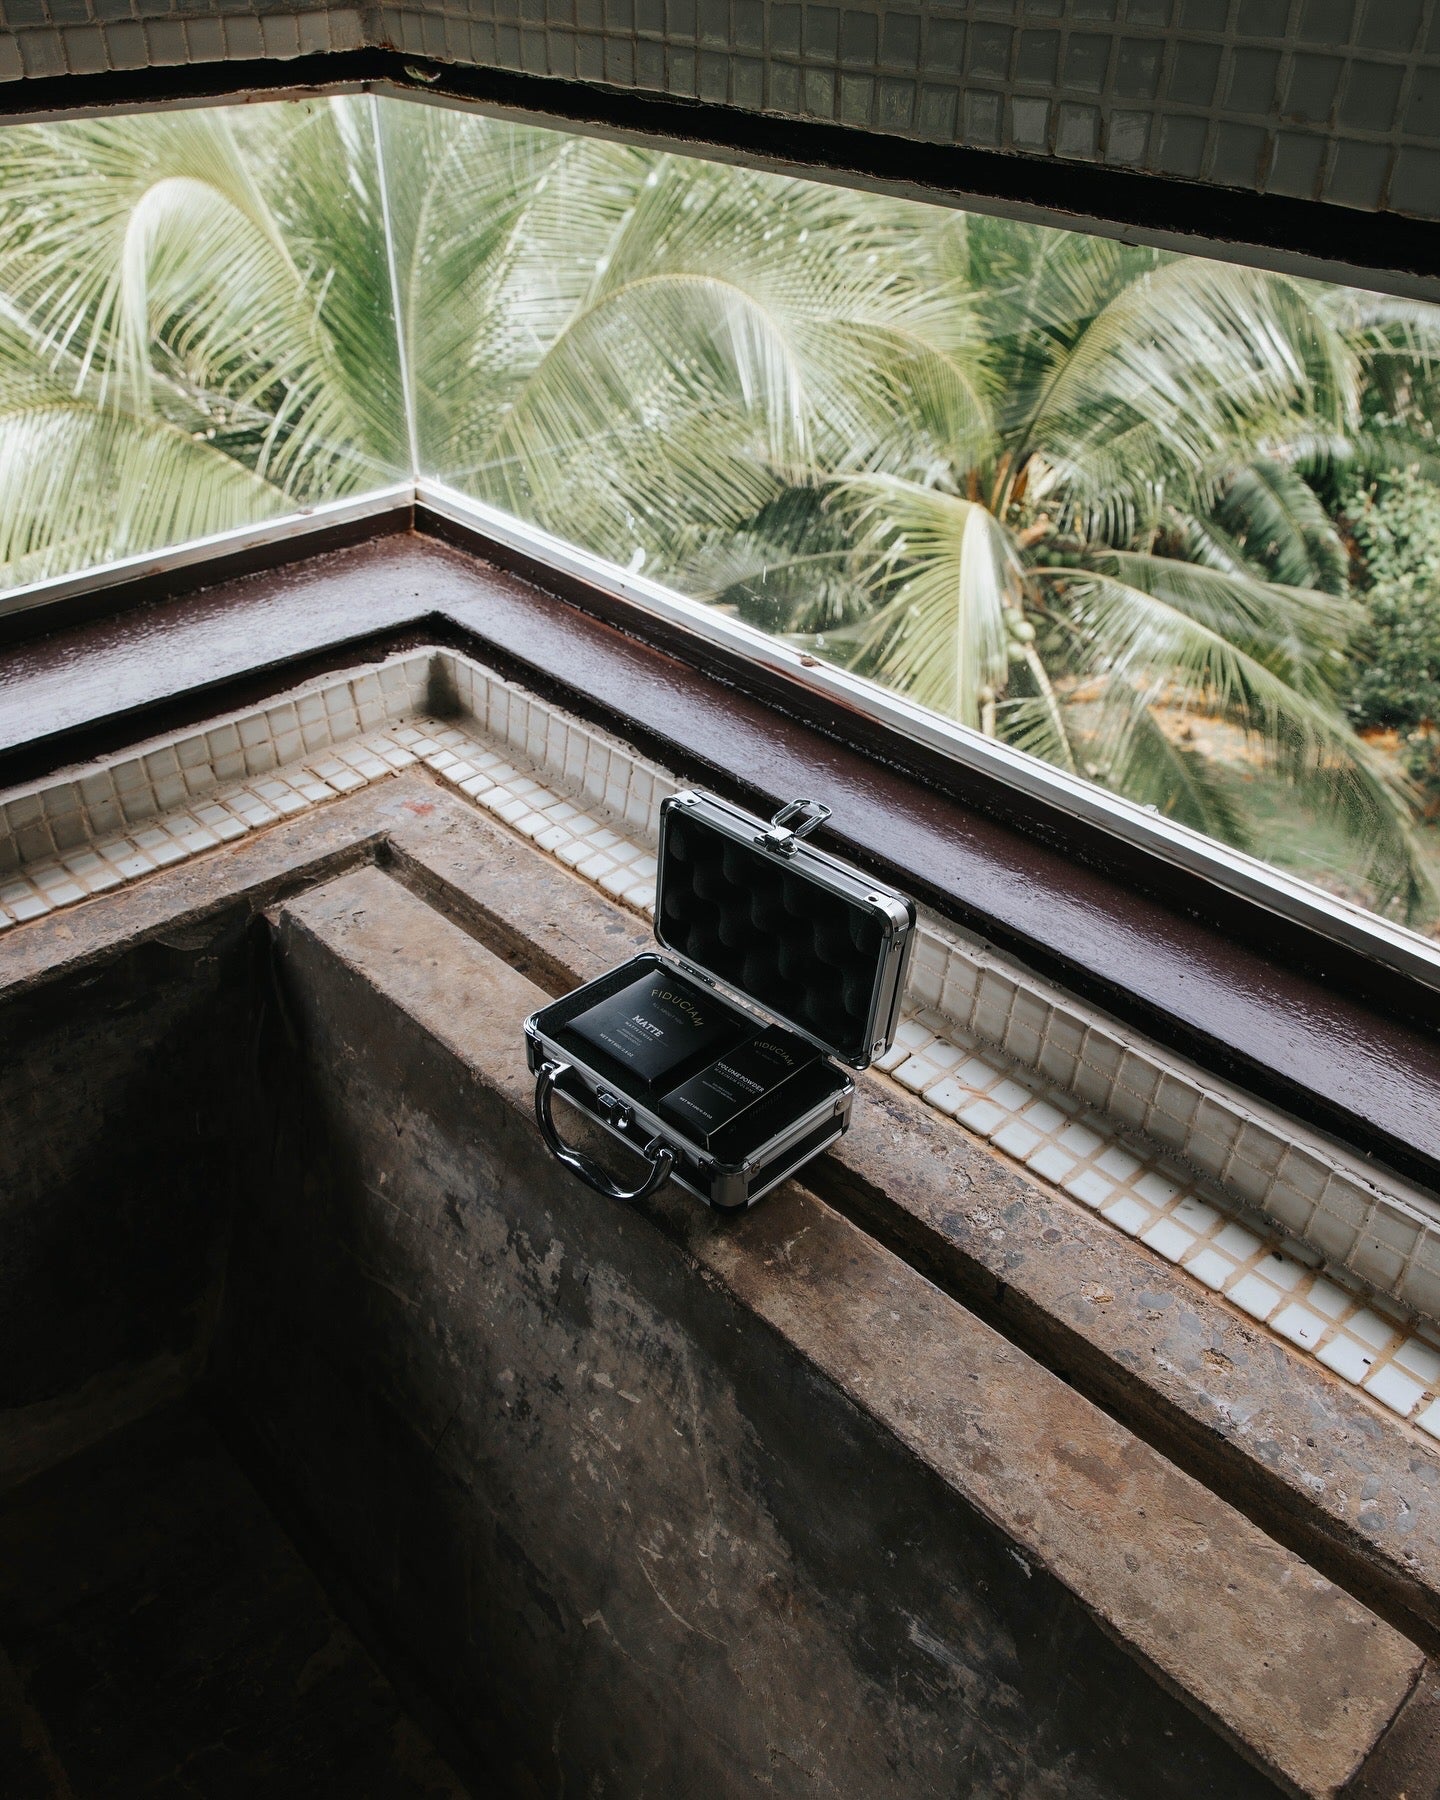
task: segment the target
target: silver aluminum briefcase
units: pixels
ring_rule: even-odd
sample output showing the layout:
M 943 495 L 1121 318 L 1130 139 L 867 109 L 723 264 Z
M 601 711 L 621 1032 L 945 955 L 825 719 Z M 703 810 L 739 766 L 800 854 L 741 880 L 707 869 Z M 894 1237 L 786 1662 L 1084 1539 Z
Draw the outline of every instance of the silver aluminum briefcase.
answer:
M 890 1047 L 916 924 L 914 902 L 803 841 L 830 810 L 811 801 L 794 801 L 767 823 L 712 796 L 691 790 L 664 801 L 661 813 L 655 929 L 660 951 L 643 953 L 533 1013 L 524 1028 L 539 1128 L 553 1154 L 599 1192 L 627 1201 L 648 1194 L 669 1176 L 713 1207 L 741 1210 L 834 1142 L 848 1127 L 855 1086 L 842 1067 L 859 1071 Z M 626 1188 L 562 1137 L 552 1110 L 557 1095 L 645 1160 L 647 1168 L 639 1184 Z

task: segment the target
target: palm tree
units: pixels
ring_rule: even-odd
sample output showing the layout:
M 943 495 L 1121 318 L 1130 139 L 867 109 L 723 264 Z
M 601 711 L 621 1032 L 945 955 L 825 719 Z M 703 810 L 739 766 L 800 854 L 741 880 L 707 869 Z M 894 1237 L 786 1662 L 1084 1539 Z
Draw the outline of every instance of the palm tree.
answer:
M 1173 726 L 1188 714 L 1220 715 L 1244 734 L 1258 763 L 1351 833 L 1379 904 L 1427 905 L 1403 784 L 1350 732 L 1335 691 L 1353 615 L 1342 548 L 1313 484 L 1406 412 L 1438 340 L 1428 310 L 1342 300 L 1286 278 L 444 111 L 365 99 L 15 129 L 0 135 L 0 567 L 11 582 L 259 518 L 420 468 L 591 548 L 785 632 L 935 708 L 1237 844 L 1248 836 L 1232 792 Z
M 924 390 L 948 429 L 982 410 L 959 349 L 973 336 L 969 309 L 900 271 L 916 240 L 905 209 L 873 197 L 586 138 L 496 125 L 427 108 L 394 107 L 385 115 L 385 157 L 392 185 L 407 196 L 395 224 L 406 354 L 415 382 L 421 464 L 467 491 L 626 562 L 635 550 L 669 568 L 687 531 L 738 525 L 782 487 L 858 454 L 899 455 L 912 424 L 893 404 L 898 369 L 916 396 Z
M 201 111 L 17 128 L 0 134 L 0 568 L 8 583 L 31 580 L 258 520 L 392 479 L 406 464 L 373 145 L 353 104 Z
M 720 601 L 941 711 L 1243 848 L 1251 836 L 1231 783 L 1184 741 L 1186 716 L 1220 717 L 1243 733 L 1253 759 L 1352 839 L 1377 902 L 1419 917 L 1434 899 L 1417 854 L 1406 782 L 1351 732 L 1338 693 L 1359 610 L 1348 592 L 1346 558 L 1334 525 L 1303 473 L 1351 454 L 1379 347 L 1374 305 L 1363 322 L 1312 286 L 1288 278 L 988 219 L 938 216 L 918 228 L 930 272 L 944 269 L 979 331 L 969 390 L 987 401 L 982 426 L 969 409 L 953 433 L 955 455 L 923 406 L 897 454 L 860 456 L 813 472 L 806 489 L 772 500 L 742 534 L 701 540 L 687 576 Z M 1393 311 L 1385 316 L 1391 382 L 1435 317 L 1410 307 L 1400 346 Z

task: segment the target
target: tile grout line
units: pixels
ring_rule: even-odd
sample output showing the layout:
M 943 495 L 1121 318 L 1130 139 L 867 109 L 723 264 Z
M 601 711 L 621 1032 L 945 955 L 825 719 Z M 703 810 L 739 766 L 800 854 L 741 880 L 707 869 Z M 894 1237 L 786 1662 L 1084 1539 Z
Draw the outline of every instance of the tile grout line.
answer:
M 277 58 L 385 44 L 412 55 L 712 100 L 790 120 L 810 118 L 883 133 L 920 147 L 964 144 L 1258 192 L 1327 202 L 1363 213 L 1435 217 L 1435 136 L 1407 72 L 1431 73 L 1440 43 L 1419 0 L 1385 0 L 1337 21 L 1322 8 L 1263 18 L 1234 15 L 1226 0 L 1186 7 L 1090 5 L 1082 9 L 1005 4 L 966 9 L 862 8 L 802 47 L 799 35 L 736 33 L 724 5 L 696 16 L 581 20 L 554 12 L 517 26 L 492 4 L 446 11 L 413 4 L 385 6 L 379 29 L 355 6 L 180 16 L 155 0 L 142 0 L 111 17 L 48 17 L 41 7 L 0 32 L 0 80 L 212 63 L 229 56 Z

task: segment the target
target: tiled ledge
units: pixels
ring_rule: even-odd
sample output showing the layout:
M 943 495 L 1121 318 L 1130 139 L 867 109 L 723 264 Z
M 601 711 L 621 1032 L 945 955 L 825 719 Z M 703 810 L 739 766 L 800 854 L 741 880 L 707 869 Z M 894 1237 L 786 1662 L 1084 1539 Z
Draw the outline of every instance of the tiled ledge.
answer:
M 1186 1272 L 1432 1436 L 1440 1439 L 1440 1333 L 1417 1313 L 1440 1319 L 1440 1214 L 1433 1199 L 1394 1180 L 1377 1181 L 1359 1160 L 1122 1027 L 947 922 L 922 918 L 899 1039 L 881 1065 L 901 1083 Z M 417 761 L 625 904 L 652 912 L 659 801 L 680 784 L 668 772 L 457 654 L 435 649 L 365 668 L 0 799 L 0 933 L 381 779 Z

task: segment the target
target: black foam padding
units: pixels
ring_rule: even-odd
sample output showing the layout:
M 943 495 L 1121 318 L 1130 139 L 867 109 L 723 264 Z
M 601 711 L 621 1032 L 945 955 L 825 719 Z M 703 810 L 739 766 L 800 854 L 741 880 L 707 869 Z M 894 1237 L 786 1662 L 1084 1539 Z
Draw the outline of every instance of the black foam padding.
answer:
M 885 939 L 878 913 L 848 901 L 766 854 L 674 811 L 667 818 L 658 930 L 662 942 L 687 960 L 706 969 L 783 1020 L 824 1041 L 846 1060 L 858 1062 L 868 1058 L 867 1026 Z

